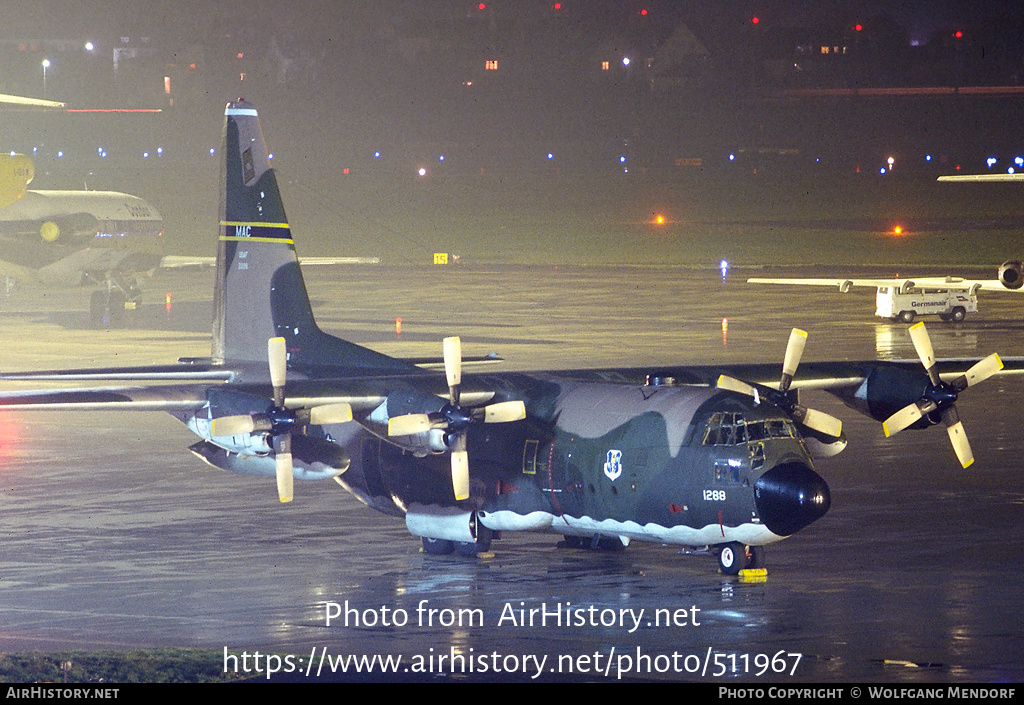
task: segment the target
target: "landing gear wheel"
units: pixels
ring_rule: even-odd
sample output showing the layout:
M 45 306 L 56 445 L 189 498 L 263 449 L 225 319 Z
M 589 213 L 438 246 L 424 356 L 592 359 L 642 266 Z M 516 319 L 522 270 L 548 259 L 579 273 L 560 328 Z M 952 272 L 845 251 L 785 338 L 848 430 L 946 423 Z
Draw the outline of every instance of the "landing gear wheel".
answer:
M 484 553 L 489 551 L 491 542 L 493 537 L 493 531 L 477 523 L 476 528 L 477 538 L 475 542 L 454 542 L 454 549 L 457 554 L 464 557 L 475 557 L 480 553 Z
M 765 567 L 764 546 L 746 546 L 747 556 L 747 569 L 761 569 Z
M 452 553 L 455 549 L 455 543 L 449 540 L 431 538 L 429 537 L 422 537 L 423 552 L 430 555 L 447 555 Z
M 93 328 L 119 328 L 123 323 L 127 299 L 124 294 L 119 291 L 98 290 L 93 292 L 90 299 L 90 321 Z
M 915 312 L 911 310 L 901 311 L 898 315 L 898 320 L 903 323 L 908 324 L 913 323 L 915 316 Z
M 966 316 L 966 310 L 962 307 L 956 307 L 949 313 L 948 320 L 955 322 L 960 322 L 964 320 Z
M 598 550 L 608 552 L 620 552 L 626 550 L 626 544 L 616 537 L 603 536 L 598 534 L 591 538 L 588 547 L 592 550 Z
M 725 575 L 737 575 L 739 571 L 747 567 L 748 560 L 747 555 L 746 548 L 743 544 L 736 542 L 731 542 L 721 546 L 718 553 L 719 565 L 721 573 Z

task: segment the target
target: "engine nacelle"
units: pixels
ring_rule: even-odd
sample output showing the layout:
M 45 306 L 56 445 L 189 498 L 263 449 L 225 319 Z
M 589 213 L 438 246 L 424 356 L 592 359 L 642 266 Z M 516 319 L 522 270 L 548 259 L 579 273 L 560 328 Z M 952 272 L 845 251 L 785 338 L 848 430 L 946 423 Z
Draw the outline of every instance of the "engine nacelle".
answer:
M 390 418 L 404 415 L 435 412 L 440 410 L 444 402 L 437 397 L 413 392 L 397 392 L 391 394 L 382 404 L 361 420 L 361 425 L 390 443 L 418 457 L 445 453 L 450 450 L 445 441 L 445 432 L 440 429 L 431 429 L 418 433 L 402 436 L 389 436 L 389 422 Z
M 292 443 L 293 477 L 297 480 L 325 480 L 339 476 L 349 468 L 350 460 L 340 447 L 324 439 L 300 435 L 293 435 Z M 235 452 L 205 440 L 191 445 L 188 449 L 211 466 L 245 475 L 269 477 L 276 477 L 276 464 L 274 456 L 270 454 L 251 454 Z
M 884 421 L 901 409 L 923 397 L 930 384 L 929 377 L 922 371 L 915 371 L 880 363 L 871 369 L 863 383 L 851 393 L 843 393 L 838 391 L 830 391 L 852 407 L 878 421 Z M 937 418 L 926 416 L 913 426 L 919 428 L 938 422 Z
M 447 452 L 449 448 L 444 441 L 444 431 L 439 429 L 432 429 L 428 431 L 407 436 L 388 438 L 390 442 L 412 453 L 418 457 L 441 454 Z
M 1003 263 L 998 270 L 998 278 L 1004 287 L 1015 290 L 1024 286 L 1024 264 L 1020 261 L 1012 260 Z
M 244 455 L 265 456 L 273 452 L 273 447 L 268 433 L 253 433 L 251 434 L 239 434 L 231 436 L 220 436 L 209 438 L 212 444 L 232 453 Z

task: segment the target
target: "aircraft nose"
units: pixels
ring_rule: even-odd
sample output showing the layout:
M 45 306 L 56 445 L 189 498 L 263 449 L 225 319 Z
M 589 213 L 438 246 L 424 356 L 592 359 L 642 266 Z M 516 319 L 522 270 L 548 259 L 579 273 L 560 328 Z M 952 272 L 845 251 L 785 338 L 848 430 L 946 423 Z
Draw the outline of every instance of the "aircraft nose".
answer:
M 791 535 L 820 518 L 827 512 L 830 506 L 830 492 L 826 482 L 805 464 L 797 462 L 787 462 L 775 466 L 761 476 L 754 485 L 756 507 L 761 520 L 768 529 L 779 536 Z

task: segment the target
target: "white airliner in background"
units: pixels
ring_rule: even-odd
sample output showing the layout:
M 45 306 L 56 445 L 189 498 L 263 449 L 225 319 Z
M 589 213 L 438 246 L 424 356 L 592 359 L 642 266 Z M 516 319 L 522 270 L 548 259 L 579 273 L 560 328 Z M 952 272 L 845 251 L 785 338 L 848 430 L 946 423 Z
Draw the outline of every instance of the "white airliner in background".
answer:
M 142 198 L 124 193 L 105 191 L 61 191 L 29 190 L 28 186 L 34 178 L 34 167 L 30 158 L 22 154 L 0 155 L 0 276 L 4 277 L 9 289 L 16 281 L 27 281 L 54 287 L 95 286 L 91 302 L 92 317 L 95 323 L 116 324 L 128 309 L 134 308 L 139 296 L 138 279 L 160 267 L 163 254 L 162 237 L 165 227 L 159 212 Z

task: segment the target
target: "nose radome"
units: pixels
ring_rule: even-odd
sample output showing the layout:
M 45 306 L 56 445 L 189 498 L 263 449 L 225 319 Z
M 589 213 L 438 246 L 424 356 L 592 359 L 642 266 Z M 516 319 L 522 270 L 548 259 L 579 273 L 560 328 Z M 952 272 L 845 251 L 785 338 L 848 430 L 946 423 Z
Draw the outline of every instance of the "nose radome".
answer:
M 799 462 L 787 462 L 776 466 L 763 474 L 755 483 L 755 502 L 758 513 L 764 525 L 771 531 L 780 536 L 787 536 L 795 533 L 825 515 L 830 507 L 830 494 L 827 482 L 806 465 Z

